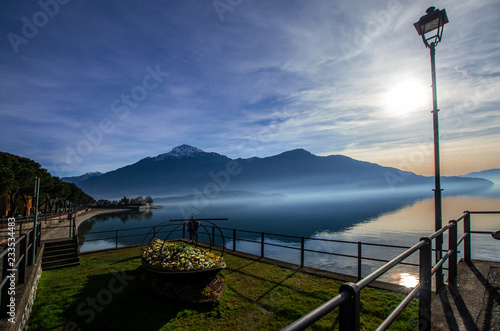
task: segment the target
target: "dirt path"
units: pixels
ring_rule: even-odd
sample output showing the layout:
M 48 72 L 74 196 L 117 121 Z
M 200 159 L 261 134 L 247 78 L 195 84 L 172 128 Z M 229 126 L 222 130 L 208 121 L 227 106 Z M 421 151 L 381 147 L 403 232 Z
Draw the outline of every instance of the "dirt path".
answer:
M 42 229 L 42 240 L 49 240 L 54 239 L 65 238 L 69 237 L 69 230 L 68 226 L 70 222 L 68 219 L 56 225 L 50 226 L 46 228 Z M 128 210 L 126 209 L 92 209 L 87 212 L 82 213 L 76 217 L 76 229 L 83 222 L 95 216 L 101 214 L 119 212 Z

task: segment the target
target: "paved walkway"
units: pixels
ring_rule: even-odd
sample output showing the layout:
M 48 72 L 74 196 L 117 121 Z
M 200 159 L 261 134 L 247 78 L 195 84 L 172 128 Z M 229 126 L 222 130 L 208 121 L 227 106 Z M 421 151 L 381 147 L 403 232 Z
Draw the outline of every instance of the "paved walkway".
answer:
M 65 238 L 69 238 L 69 230 L 68 226 L 70 223 L 69 219 L 58 224 L 42 229 L 42 241 L 56 239 Z M 81 214 L 76 217 L 76 229 L 83 222 L 97 215 L 101 214 L 117 212 L 125 211 L 128 209 L 92 209 L 88 211 Z
M 468 264 L 462 260 L 458 266 L 458 288 L 448 286 L 442 290 L 433 302 L 432 309 L 432 330 L 449 330 L 453 331 L 458 330 L 500 331 L 500 262 L 473 260 Z

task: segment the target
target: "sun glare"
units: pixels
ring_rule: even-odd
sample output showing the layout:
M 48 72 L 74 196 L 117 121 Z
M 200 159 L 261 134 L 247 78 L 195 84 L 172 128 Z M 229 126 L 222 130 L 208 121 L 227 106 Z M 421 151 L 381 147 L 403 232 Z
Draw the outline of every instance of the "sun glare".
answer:
M 384 101 L 386 111 L 393 116 L 406 116 L 425 107 L 427 104 L 429 108 L 431 108 L 429 94 L 430 87 L 429 89 L 423 84 L 415 80 L 407 80 L 399 83 L 393 87 L 386 93 Z
M 415 276 L 411 275 L 408 273 L 401 273 L 400 276 L 401 278 L 399 284 L 408 288 L 413 288 L 417 286 L 418 284 L 418 280 Z

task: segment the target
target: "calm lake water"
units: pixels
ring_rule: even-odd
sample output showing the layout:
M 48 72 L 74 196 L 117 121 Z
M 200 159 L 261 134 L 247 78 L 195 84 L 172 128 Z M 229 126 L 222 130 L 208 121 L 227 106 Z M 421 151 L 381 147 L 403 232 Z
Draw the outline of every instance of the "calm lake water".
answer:
M 148 242 L 152 236 L 145 236 L 147 229 L 131 230 L 127 229 L 157 225 L 173 219 L 183 219 L 192 216 L 199 218 L 228 218 L 228 221 L 213 221 L 223 230 L 226 248 L 233 248 L 232 229 L 267 233 L 264 242 L 300 248 L 300 240 L 287 237 L 277 237 L 268 234 L 278 234 L 310 238 L 305 240 L 305 249 L 352 255 L 357 255 L 358 245 L 319 240 L 324 239 L 404 246 L 413 246 L 422 237 L 434 232 L 434 199 L 389 198 L 372 194 L 362 194 L 342 196 L 323 194 L 315 196 L 308 195 L 300 196 L 262 195 L 230 192 L 208 201 L 196 201 L 191 197 L 157 200 L 154 204 L 164 204 L 163 208 L 141 213 L 133 212 L 100 215 L 82 223 L 78 232 L 84 236 L 81 251 L 88 251 L 116 246 L 115 230 L 119 230 L 118 246 Z M 457 218 L 466 210 L 473 211 L 500 210 L 500 190 L 495 187 L 479 194 L 473 195 L 443 196 L 443 226 L 450 220 Z M 304 265 L 352 275 L 357 275 L 357 259 L 307 252 Z M 473 234 L 472 239 L 472 258 L 500 261 L 500 241 L 493 239 L 491 235 Z M 488 231 L 500 230 L 500 215 L 472 215 L 472 230 Z M 404 249 L 362 245 L 363 257 L 389 260 L 401 253 Z M 265 245 L 265 256 L 294 263 L 300 263 L 300 251 Z M 260 233 L 237 232 L 237 250 L 260 255 L 260 244 L 240 239 L 261 240 Z M 396 283 L 410 280 L 419 273 L 414 266 L 398 266 L 382 279 Z M 364 260 L 361 275 L 366 275 L 382 265 L 380 262 Z M 208 242 L 208 237 L 200 230 L 200 240 Z M 412 256 L 406 261 L 416 263 L 419 256 Z M 164 232 L 156 236 L 163 240 L 169 232 Z M 110 231 L 105 233 L 91 234 L 99 231 Z

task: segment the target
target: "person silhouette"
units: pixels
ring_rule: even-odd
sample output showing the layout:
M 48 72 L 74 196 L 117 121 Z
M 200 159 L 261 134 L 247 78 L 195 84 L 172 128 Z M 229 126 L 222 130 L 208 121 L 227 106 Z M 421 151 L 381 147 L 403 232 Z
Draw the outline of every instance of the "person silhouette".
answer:
M 193 241 L 196 245 L 198 241 L 198 232 L 200 224 L 201 223 L 197 220 L 193 220 L 193 226 L 192 224 L 193 234 Z
M 188 221 L 188 227 L 189 239 L 189 243 L 191 243 L 191 245 L 194 241 L 194 228 L 193 230 L 194 222 L 195 222 L 194 217 L 190 217 L 192 218 Z

